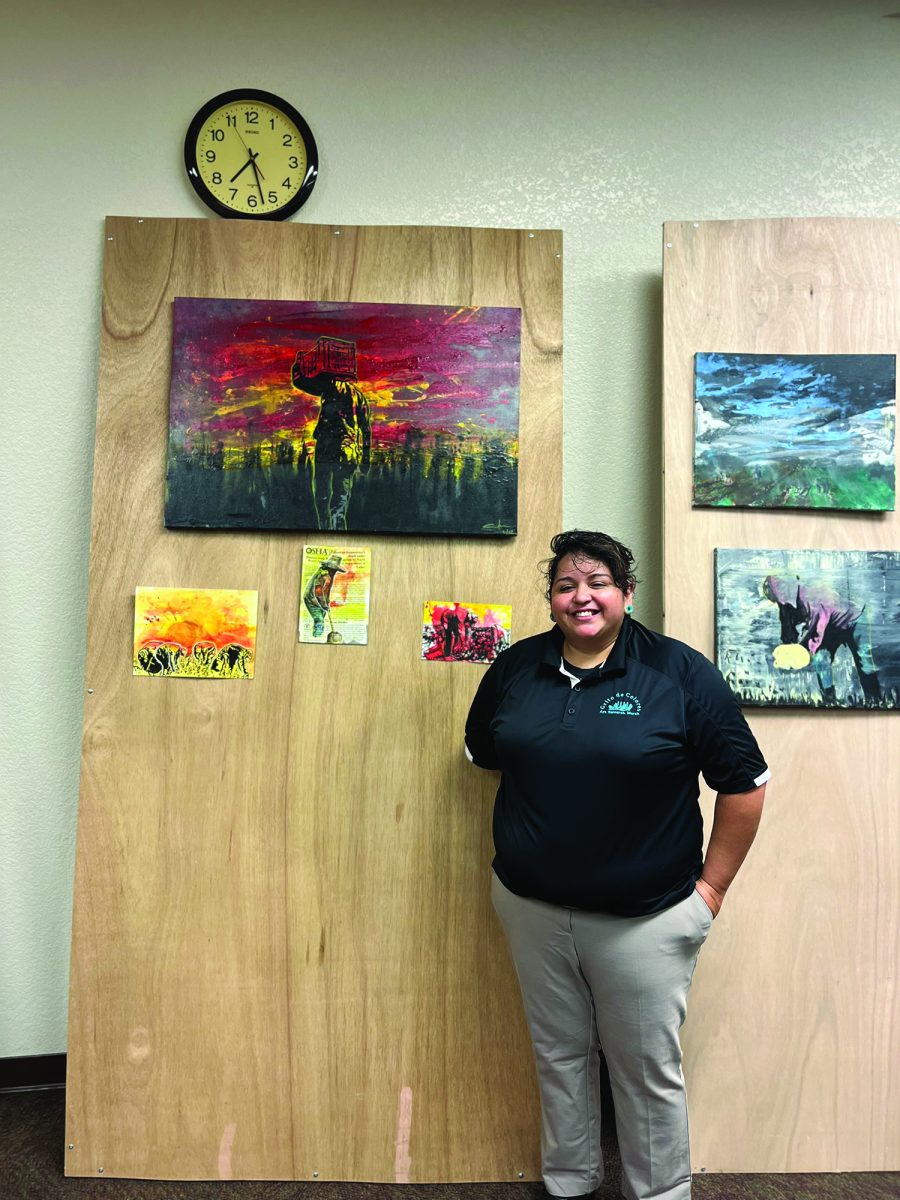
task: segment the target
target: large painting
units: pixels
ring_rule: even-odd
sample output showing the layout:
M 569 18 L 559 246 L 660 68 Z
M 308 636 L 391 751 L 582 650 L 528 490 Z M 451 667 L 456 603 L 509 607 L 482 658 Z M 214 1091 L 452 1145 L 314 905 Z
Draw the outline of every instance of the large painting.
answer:
M 516 533 L 520 323 L 519 309 L 178 298 L 175 303 L 165 519 L 167 527 L 335 530 L 500 536 Z
M 894 355 L 787 355 L 699 353 L 695 359 L 694 505 L 887 511 L 895 506 L 895 396 L 896 360 Z
M 739 699 L 747 705 L 900 709 L 900 555 L 896 552 L 717 549 L 715 553 L 716 639 L 717 664 Z

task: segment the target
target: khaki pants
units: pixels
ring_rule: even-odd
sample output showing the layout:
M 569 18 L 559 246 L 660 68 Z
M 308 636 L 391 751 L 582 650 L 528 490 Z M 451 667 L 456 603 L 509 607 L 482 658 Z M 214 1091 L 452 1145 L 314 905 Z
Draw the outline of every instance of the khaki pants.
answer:
M 623 1191 L 628 1200 L 688 1200 L 691 1190 L 688 1124 L 679 1035 L 697 956 L 713 922 L 711 912 L 698 892 L 663 912 L 644 917 L 620 917 L 575 910 L 517 896 L 492 877 L 492 902 L 506 930 L 523 997 L 535 1053 L 542 1111 L 542 1172 L 546 1189 L 552 1196 L 576 1196 L 592 1191 L 603 1179 L 600 1145 L 599 1047 L 606 1057 L 615 1104 L 617 1134 L 623 1167 Z

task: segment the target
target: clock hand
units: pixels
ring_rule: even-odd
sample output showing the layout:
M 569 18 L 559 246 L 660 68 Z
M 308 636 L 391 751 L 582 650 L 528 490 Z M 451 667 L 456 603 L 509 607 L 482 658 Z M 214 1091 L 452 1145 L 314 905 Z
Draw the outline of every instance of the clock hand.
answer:
M 256 174 L 264 179 L 265 177 L 261 170 L 256 164 L 255 160 L 258 154 L 248 150 L 250 156 L 247 161 L 231 178 L 228 182 L 234 182 L 242 172 L 252 165 Z
M 255 157 L 250 160 L 253 167 L 256 179 L 256 183 L 260 196 L 261 202 L 265 205 L 265 200 L 261 189 L 260 180 L 261 172 L 257 166 Z
M 253 160 L 257 158 L 259 152 L 255 152 L 250 149 L 247 144 L 236 125 L 233 128 L 238 137 L 248 154 L 250 160 Z M 265 176 L 258 167 L 256 169 L 264 180 Z M 236 176 L 231 179 L 232 183 Z
M 255 165 L 253 162 L 253 158 L 251 156 L 248 160 L 231 178 L 228 182 L 234 182 L 243 171 L 247 169 L 248 166 Z

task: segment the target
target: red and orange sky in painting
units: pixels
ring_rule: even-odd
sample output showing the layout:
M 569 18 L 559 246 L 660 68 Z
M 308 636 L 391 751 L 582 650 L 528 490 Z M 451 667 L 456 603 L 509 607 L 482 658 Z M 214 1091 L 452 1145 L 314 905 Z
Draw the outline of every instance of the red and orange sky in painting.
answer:
M 484 439 L 515 440 L 518 426 L 520 310 L 508 308 L 453 308 L 436 306 L 277 301 L 250 301 L 177 298 L 175 304 L 170 432 L 188 451 L 199 436 L 235 447 L 282 436 L 296 441 L 311 438 L 319 410 L 319 400 L 291 387 L 290 372 L 296 351 L 311 349 L 320 336 L 339 338 L 355 342 L 359 384 L 370 399 L 374 447 L 400 440 L 411 427 L 424 435 L 444 433 Z
M 135 598 L 134 653 L 144 646 L 163 643 L 176 645 L 189 654 L 197 642 L 211 643 L 217 650 L 232 643 L 254 649 L 256 640 L 257 592 L 248 590 L 179 588 L 175 587 L 137 587 Z

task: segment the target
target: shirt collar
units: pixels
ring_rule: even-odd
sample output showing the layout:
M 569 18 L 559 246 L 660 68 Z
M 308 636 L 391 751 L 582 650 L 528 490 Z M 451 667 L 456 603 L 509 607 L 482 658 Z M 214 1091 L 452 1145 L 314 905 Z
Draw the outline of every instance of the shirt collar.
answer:
M 626 673 L 626 652 L 631 636 L 631 618 L 626 614 L 619 634 L 602 668 L 602 676 L 619 675 Z M 564 646 L 564 638 L 559 628 L 555 624 L 548 632 L 548 638 L 541 661 L 542 665 L 559 672 Z

